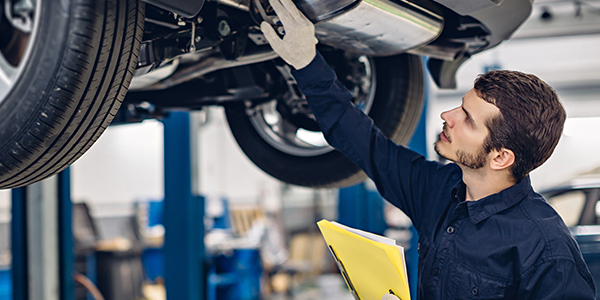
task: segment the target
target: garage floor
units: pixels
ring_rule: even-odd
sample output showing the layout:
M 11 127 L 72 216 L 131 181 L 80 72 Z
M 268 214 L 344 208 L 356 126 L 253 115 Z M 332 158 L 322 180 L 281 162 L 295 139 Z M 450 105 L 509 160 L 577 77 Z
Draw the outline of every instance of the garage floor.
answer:
M 325 299 L 348 300 L 354 300 L 341 276 L 337 274 L 327 274 L 319 276 L 312 281 L 306 283 L 300 286 L 294 287 L 290 295 L 274 294 L 262 300 L 320 300 Z M 143 292 L 147 300 L 166 300 L 166 295 L 164 285 L 160 284 L 156 284 L 154 285 L 145 285 Z
M 293 288 L 291 295 L 273 295 L 266 300 L 320 300 L 325 299 L 348 300 L 354 300 L 345 283 L 339 274 L 323 274 L 314 279 L 314 280 Z

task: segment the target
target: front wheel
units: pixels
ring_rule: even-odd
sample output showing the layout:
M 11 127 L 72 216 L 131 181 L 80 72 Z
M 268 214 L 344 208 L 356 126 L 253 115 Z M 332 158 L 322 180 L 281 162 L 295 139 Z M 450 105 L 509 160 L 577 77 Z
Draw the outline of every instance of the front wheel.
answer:
M 278 66 L 283 78 L 289 84 L 289 91 L 279 98 L 253 107 L 248 107 L 242 104 L 226 107 L 227 119 L 231 130 L 238 144 L 248 157 L 262 170 L 283 182 L 306 187 L 344 187 L 363 181 L 366 177 L 365 173 L 339 152 L 328 146 L 302 95 L 294 87 L 293 80 L 287 67 Z M 334 69 L 339 79 L 353 94 L 353 102 L 371 117 L 384 134 L 400 145 L 409 141 L 419 120 L 423 106 L 424 86 L 423 66 L 420 57 L 406 54 L 391 57 L 375 58 L 353 55 L 337 51 L 322 51 L 323 56 Z
M 114 117 L 124 97 L 136 67 L 144 23 L 144 3 L 139 0 L 36 0 L 28 1 L 7 0 L 1 1 L 0 16 L 0 188 L 15 188 L 36 182 L 63 170 L 88 150 L 104 131 Z

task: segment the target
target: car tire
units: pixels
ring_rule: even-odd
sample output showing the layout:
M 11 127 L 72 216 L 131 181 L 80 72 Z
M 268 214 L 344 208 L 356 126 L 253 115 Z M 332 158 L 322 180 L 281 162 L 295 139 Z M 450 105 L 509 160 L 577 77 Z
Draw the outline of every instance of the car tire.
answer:
M 126 93 L 137 64 L 137 58 L 143 33 L 144 19 L 144 4 L 138 0 L 75 0 L 55 1 L 37 1 L 32 33 L 26 53 L 20 61 L 11 66 L 5 65 L 11 52 L 5 49 L 10 45 L 2 44 L 5 75 L 15 70 L 17 75 L 0 96 L 0 188 L 4 189 L 24 186 L 46 178 L 65 169 L 88 150 L 112 121 Z M 16 35 L 4 19 L 0 33 L 3 39 Z
M 273 142 L 267 142 L 257 129 L 256 122 L 251 122 L 251 115 L 245 105 L 226 106 L 226 114 L 229 126 L 238 144 L 251 161 L 268 174 L 286 183 L 309 187 L 343 187 L 352 185 L 363 181 L 366 177 L 365 173 L 339 152 L 332 149 L 326 153 L 315 155 L 295 155 L 288 151 L 284 151 L 273 146 Z M 423 105 L 424 89 L 424 77 L 422 61 L 420 57 L 408 54 L 389 57 L 369 58 L 374 66 L 374 80 L 376 84 L 374 91 L 373 102 L 368 114 L 383 133 L 397 143 L 402 144 L 408 143 L 419 121 Z M 344 84 L 344 76 L 337 71 L 341 68 L 333 68 Z M 328 56 L 324 54 L 327 61 L 329 57 L 341 57 L 334 54 Z

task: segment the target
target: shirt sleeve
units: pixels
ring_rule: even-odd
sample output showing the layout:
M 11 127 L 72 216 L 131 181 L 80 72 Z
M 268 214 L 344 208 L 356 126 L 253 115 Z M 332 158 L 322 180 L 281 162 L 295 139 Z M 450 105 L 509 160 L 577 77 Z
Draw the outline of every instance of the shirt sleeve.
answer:
M 566 259 L 546 262 L 538 266 L 533 270 L 526 273 L 521 280 L 518 299 L 578 299 L 582 300 L 587 299 L 596 299 L 596 292 L 593 280 L 589 274 L 584 271 L 579 269 L 573 261 Z
M 300 88 L 306 97 L 311 108 L 325 137 L 330 145 L 340 151 L 359 167 L 374 181 L 383 197 L 402 210 L 410 217 L 417 228 L 422 219 L 422 201 L 426 196 L 427 184 L 431 182 L 441 164 L 426 161 L 424 157 L 417 153 L 399 145 L 390 140 L 374 125 L 373 121 L 351 102 L 352 96 L 348 90 L 338 81 L 334 72 L 327 64 L 321 55 L 317 54 L 316 58 L 306 67 L 292 72 Z

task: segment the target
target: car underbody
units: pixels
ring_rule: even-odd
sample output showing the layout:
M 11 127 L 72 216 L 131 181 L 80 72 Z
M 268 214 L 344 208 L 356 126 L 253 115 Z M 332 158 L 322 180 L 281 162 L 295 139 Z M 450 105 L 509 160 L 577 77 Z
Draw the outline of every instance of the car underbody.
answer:
M 0 188 L 11 188 L 36 182 L 65 168 L 85 152 L 109 125 L 137 122 L 150 118 L 161 118 L 173 110 L 197 110 L 209 105 L 221 105 L 225 108 L 231 130 L 241 148 L 256 165 L 274 177 L 288 183 L 312 187 L 341 187 L 360 182 L 366 176 L 342 155 L 327 145 L 301 91 L 297 87 L 289 66 L 272 51 L 259 28 L 260 22 L 267 21 L 284 34 L 266 0 L 226 0 L 186 1 L 148 0 L 69 2 L 63 7 L 52 7 L 48 1 L 5 0 L 0 12 L 0 113 L 8 116 L 0 125 Z M 531 13 L 531 3 L 527 0 L 473 1 L 443 0 L 356 0 L 330 1 L 296 0 L 295 4 L 314 24 L 319 50 L 336 72 L 338 78 L 352 93 L 354 103 L 373 119 L 383 132 L 398 144 L 408 143 L 421 114 L 424 91 L 424 69 L 422 57 L 427 57 L 427 68 L 439 88 L 454 88 L 456 70 L 472 55 L 493 47 L 509 37 Z M 35 71 L 39 65 L 44 65 L 43 73 Z M 298 169 L 293 175 L 286 171 L 290 168 Z M 320 168 L 333 171 L 318 172 Z

